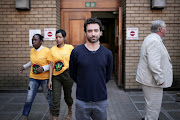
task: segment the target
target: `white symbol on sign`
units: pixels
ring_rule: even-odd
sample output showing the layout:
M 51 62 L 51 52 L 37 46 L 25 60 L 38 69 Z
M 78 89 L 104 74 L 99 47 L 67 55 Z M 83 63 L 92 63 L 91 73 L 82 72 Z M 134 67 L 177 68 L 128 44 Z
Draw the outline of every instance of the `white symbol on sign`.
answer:
M 134 36 L 135 34 L 134 30 L 133 32 L 132 30 L 130 33 L 131 36 Z

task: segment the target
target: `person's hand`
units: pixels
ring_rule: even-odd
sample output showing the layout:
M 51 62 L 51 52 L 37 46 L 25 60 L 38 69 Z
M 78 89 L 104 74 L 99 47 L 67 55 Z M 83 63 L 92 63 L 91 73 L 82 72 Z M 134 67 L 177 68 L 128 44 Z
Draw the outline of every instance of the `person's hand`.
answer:
M 48 87 L 51 91 L 52 89 L 52 83 L 51 79 L 48 83 Z
M 23 66 L 19 69 L 19 73 L 22 74 L 23 70 L 25 70 Z
M 42 73 L 44 71 L 43 67 L 39 67 L 38 69 L 37 67 L 37 74 Z

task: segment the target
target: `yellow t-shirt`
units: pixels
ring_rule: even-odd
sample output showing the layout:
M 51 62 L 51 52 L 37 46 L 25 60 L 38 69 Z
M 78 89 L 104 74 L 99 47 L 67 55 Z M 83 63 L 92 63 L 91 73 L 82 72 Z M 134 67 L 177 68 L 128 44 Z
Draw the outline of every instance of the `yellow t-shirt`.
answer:
M 53 62 L 53 74 L 54 76 L 58 75 L 62 73 L 69 67 L 69 63 L 71 51 L 75 48 L 71 45 L 67 44 L 66 44 L 61 48 L 56 47 L 58 46 L 53 46 L 51 49 L 51 51 L 48 57 L 48 60 L 52 62 Z
M 43 48 L 38 52 L 34 49 L 36 48 L 32 48 L 30 52 L 30 53 L 31 69 L 29 77 L 32 78 L 41 80 L 48 79 L 49 79 L 49 71 L 44 72 L 37 74 L 36 73 L 36 69 L 39 67 L 50 64 L 50 61 L 47 60 L 47 58 L 50 52 L 49 48 L 43 46 Z

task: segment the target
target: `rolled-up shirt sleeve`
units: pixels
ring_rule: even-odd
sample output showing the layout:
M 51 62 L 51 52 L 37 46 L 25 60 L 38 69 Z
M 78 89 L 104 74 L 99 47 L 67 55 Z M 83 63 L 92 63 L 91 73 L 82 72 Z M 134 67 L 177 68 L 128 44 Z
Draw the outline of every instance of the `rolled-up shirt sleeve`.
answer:
M 44 70 L 43 72 L 45 72 L 49 70 L 50 66 L 50 64 L 44 66 L 42 66 Z
M 23 65 L 24 69 L 28 69 L 31 65 L 31 64 L 30 60 L 29 62 Z

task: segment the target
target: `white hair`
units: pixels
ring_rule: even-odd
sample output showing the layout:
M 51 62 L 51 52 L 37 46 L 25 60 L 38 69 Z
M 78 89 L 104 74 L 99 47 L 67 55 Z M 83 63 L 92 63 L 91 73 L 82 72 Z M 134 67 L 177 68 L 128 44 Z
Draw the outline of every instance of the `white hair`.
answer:
M 165 26 L 165 22 L 161 20 L 154 20 L 153 22 L 152 20 L 151 28 L 151 32 L 154 33 L 160 31 L 160 28 L 163 28 Z

